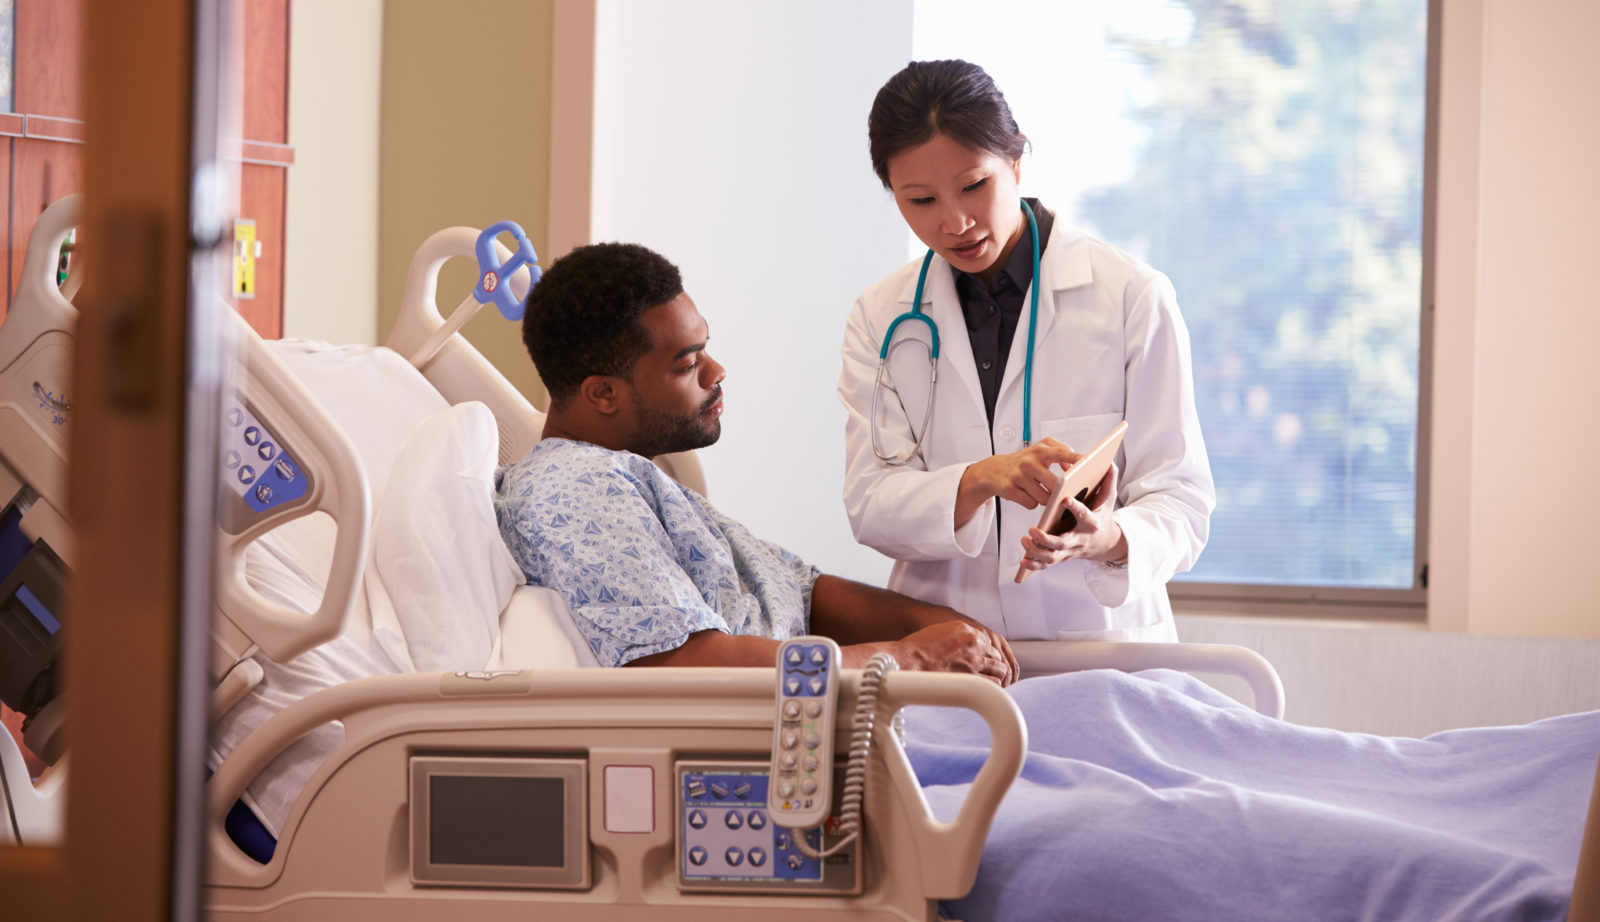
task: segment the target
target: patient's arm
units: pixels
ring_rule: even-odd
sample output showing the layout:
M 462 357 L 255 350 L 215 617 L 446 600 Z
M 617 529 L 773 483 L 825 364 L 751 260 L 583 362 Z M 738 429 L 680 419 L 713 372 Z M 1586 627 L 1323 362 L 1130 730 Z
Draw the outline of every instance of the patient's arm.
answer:
M 901 667 L 929 671 L 973 672 L 993 679 L 1006 686 L 1020 677 L 1017 661 L 1006 640 L 998 633 L 948 607 L 929 604 L 892 591 L 825 574 L 820 576 L 812 589 L 811 631 L 831 637 L 843 645 L 898 641 L 899 650 L 895 654 Z
M 813 587 L 811 630 L 840 642 L 845 668 L 862 668 L 875 653 L 888 652 L 903 669 L 973 673 L 1006 686 L 1017 678 L 1018 670 L 1013 654 L 1003 638 L 948 608 L 929 605 L 892 592 L 825 575 Z M 729 635 L 716 629 L 692 633 L 685 643 L 676 649 L 635 659 L 627 664 L 644 666 L 773 667 L 779 642 L 763 637 Z

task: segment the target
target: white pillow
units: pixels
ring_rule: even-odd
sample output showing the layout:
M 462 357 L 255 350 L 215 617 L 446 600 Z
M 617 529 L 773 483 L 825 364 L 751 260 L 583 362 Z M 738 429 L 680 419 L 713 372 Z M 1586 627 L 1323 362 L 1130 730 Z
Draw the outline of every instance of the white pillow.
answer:
M 563 598 L 551 588 L 523 584 L 516 588 L 500 619 L 500 648 L 497 656 L 488 668 L 498 670 L 518 670 L 600 668 L 598 660 L 577 627 Z
M 417 672 L 448 672 L 485 669 L 496 656 L 500 614 L 524 575 L 500 537 L 493 505 L 493 474 L 497 462 L 498 434 L 493 414 L 480 402 L 466 402 L 432 414 L 416 425 L 395 460 L 374 523 L 372 540 L 376 565 Z

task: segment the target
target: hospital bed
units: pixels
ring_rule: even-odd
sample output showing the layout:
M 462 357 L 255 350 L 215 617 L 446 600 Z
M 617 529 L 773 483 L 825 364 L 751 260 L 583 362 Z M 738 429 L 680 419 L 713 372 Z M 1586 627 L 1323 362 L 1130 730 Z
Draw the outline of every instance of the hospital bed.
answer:
M 995 811 L 1022 767 L 1028 732 L 1012 699 L 986 681 L 966 676 L 891 673 L 872 696 L 862 672 L 842 673 L 837 711 L 869 722 L 861 837 L 826 862 L 808 858 L 797 838 L 827 849 L 846 837 L 837 829 L 785 832 L 761 810 L 771 773 L 777 672 L 764 670 L 596 670 L 554 593 L 512 583 L 483 533 L 488 470 L 530 448 L 542 427 L 539 413 L 460 338 L 436 308 L 438 271 L 447 259 L 473 253 L 479 232 L 457 227 L 432 236 L 413 259 L 400 319 L 386 349 L 261 342 L 240 326 L 246 360 L 235 422 L 241 456 L 269 442 L 307 478 L 306 489 L 284 501 L 234 504 L 219 524 L 223 560 L 213 661 L 216 753 L 207 795 L 213 816 L 205 904 L 211 918 L 433 918 L 448 911 L 482 918 L 571 917 L 582 913 L 617 919 L 811 918 L 843 912 L 860 919 L 928 919 L 972 887 Z M 1020 643 L 1016 647 L 1026 675 L 1073 669 L 1170 667 L 1238 675 L 1250 683 L 1258 711 L 1281 717 L 1283 693 L 1274 673 L 1249 650 L 1207 646 Z M 935 818 L 891 718 L 912 704 L 971 710 L 988 729 L 989 751 L 958 806 Z M 59 804 L 64 761 L 30 784 L 9 734 L 0 734 L 5 793 L 13 804 Z M 40 221 L 48 254 L 76 218 L 59 204 Z M 478 576 L 446 602 L 441 588 L 407 579 L 431 574 Z M 58 308 L 55 331 L 71 331 L 62 296 L 43 285 L 34 295 Z M 24 842 L 49 840 L 48 817 L 14 833 Z M 414 517 L 418 508 L 443 495 L 446 519 Z M 838 720 L 837 753 L 852 748 L 849 720 Z M 379 393 L 377 405 L 357 398 L 358 383 Z M 673 472 L 692 481 L 696 469 L 688 457 Z M 507 803 L 518 803 L 524 821 L 506 822 Z M 398 538 L 384 537 L 391 522 L 409 523 Z M 38 489 L 29 510 L 56 493 Z

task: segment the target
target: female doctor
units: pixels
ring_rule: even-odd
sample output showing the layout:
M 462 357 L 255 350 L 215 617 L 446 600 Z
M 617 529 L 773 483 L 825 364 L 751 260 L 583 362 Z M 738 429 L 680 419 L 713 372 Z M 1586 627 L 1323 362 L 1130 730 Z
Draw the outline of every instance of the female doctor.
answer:
M 856 539 L 897 560 L 888 586 L 928 602 L 950 606 L 1014 639 L 1094 638 L 1169 641 L 1177 639 L 1164 584 L 1193 565 L 1206 541 L 1214 491 L 1195 407 L 1188 335 L 1167 277 L 1126 254 L 1064 226 L 1036 199 L 1020 198 L 1020 158 L 1027 145 L 1001 92 L 982 68 L 963 61 L 912 62 L 878 92 L 867 122 L 872 166 L 929 254 L 887 275 L 860 295 L 847 322 L 839 394 L 847 410 L 845 501 Z M 1069 465 L 1125 419 L 1129 426 L 1112 468 L 1084 503 L 1068 501 L 1077 525 L 1058 537 L 1036 527 L 1057 477 L 1053 467 Z M 1033 572 L 1018 584 L 1019 566 Z

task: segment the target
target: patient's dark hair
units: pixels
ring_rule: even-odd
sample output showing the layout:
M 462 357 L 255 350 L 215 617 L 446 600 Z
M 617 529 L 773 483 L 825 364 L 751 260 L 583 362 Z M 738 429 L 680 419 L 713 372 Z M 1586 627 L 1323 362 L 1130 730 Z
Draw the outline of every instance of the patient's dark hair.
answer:
M 892 158 L 931 139 L 936 133 L 945 135 L 971 150 L 990 154 L 1009 161 L 1019 159 L 1028 148 L 1027 138 L 1022 134 L 1000 89 L 980 66 L 961 60 L 912 62 L 889 79 L 877 93 L 868 117 L 869 152 L 874 171 L 886 189 L 891 189 L 887 165 Z
M 531 291 L 523 320 L 523 340 L 556 410 L 566 406 L 586 377 L 597 374 L 630 378 L 635 362 L 653 346 L 650 337 L 640 318 L 646 310 L 672 300 L 684 291 L 678 268 L 657 253 L 637 244 L 603 243 L 579 247 L 554 262 Z

